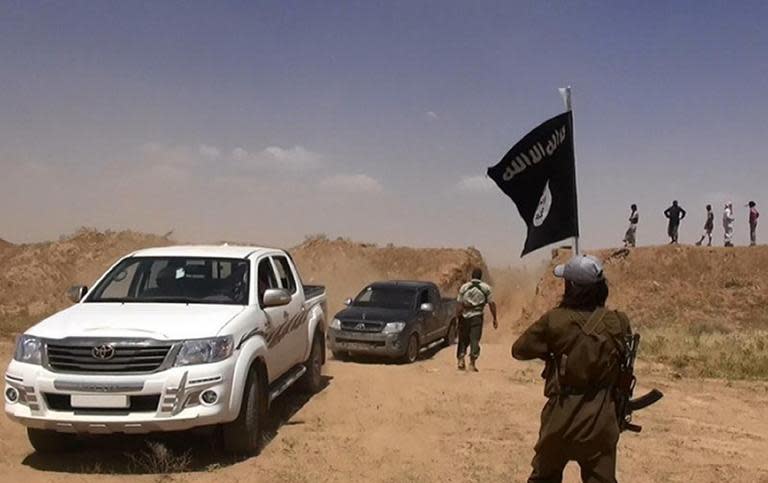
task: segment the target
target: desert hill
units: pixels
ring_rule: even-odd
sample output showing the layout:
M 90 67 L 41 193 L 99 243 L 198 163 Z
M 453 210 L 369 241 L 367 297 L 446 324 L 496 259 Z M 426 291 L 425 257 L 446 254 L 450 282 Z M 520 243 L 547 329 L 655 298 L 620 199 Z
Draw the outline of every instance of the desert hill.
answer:
M 642 344 L 641 353 L 684 370 L 693 370 L 701 375 L 749 377 L 768 377 L 768 281 L 768 246 L 725 248 L 707 248 L 691 246 L 658 247 L 642 247 L 630 250 L 604 250 L 591 253 L 603 259 L 610 290 L 608 305 L 626 312 L 645 339 Z M 524 308 L 520 324 L 525 326 L 543 312 L 557 304 L 562 293 L 562 281 L 552 275 L 553 266 L 570 258 L 570 250 L 556 250 L 548 268 L 537 285 L 535 295 Z

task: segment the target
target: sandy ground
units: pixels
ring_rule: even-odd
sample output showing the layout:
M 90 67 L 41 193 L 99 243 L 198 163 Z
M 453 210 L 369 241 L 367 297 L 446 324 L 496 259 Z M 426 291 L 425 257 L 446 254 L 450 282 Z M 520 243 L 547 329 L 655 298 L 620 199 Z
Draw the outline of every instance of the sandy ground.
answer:
M 376 361 L 340 362 L 331 359 L 325 369 L 328 384 L 324 390 L 308 400 L 295 394 L 282 395 L 270 416 L 271 438 L 260 456 L 241 461 L 230 461 L 212 446 L 210 436 L 185 433 L 179 438 L 161 440 L 181 453 L 189 448 L 190 471 L 168 475 L 154 474 L 137 461 L 147 454 L 145 437 L 97 439 L 77 454 L 45 458 L 32 452 L 23 428 L 0 416 L 0 477 L 5 481 L 176 481 L 215 481 L 346 482 L 350 481 L 417 482 L 525 481 L 537 432 L 539 412 L 543 402 L 538 364 L 514 362 L 508 355 L 513 333 L 487 331 L 478 375 L 455 370 L 453 348 L 426 354 L 420 362 L 405 366 Z M 620 444 L 619 477 L 623 482 L 768 482 L 768 384 L 674 378 L 665 367 L 640 364 L 641 391 L 655 385 L 667 394 L 663 401 L 635 417 L 645 428 L 642 434 L 624 434 Z M 578 469 L 568 466 L 566 481 L 578 481 Z M 7 361 L 11 347 L 7 342 L 0 344 L 0 354 Z

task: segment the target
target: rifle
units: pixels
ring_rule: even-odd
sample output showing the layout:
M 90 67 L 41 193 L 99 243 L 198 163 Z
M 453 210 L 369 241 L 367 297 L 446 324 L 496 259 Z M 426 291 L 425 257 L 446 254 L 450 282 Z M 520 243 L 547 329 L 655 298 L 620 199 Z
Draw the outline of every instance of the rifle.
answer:
M 621 362 L 619 379 L 616 388 L 616 393 L 617 415 L 619 419 L 619 426 L 621 431 L 641 432 L 642 427 L 632 423 L 632 413 L 645 408 L 659 401 L 664 396 L 659 390 L 653 389 L 646 394 L 635 399 L 632 398 L 637 379 L 634 374 L 634 365 L 640 339 L 640 334 L 635 334 L 627 337 L 626 343 L 627 347 L 627 351 L 625 356 Z

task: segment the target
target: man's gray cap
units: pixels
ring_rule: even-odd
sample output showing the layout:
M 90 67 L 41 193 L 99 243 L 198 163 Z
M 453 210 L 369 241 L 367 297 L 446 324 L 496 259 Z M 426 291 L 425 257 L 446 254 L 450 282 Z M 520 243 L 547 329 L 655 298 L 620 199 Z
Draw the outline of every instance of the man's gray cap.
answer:
M 589 285 L 604 280 L 603 266 L 601 261 L 596 257 L 588 255 L 578 255 L 573 257 L 565 264 L 557 265 L 554 270 L 554 275 L 580 285 Z

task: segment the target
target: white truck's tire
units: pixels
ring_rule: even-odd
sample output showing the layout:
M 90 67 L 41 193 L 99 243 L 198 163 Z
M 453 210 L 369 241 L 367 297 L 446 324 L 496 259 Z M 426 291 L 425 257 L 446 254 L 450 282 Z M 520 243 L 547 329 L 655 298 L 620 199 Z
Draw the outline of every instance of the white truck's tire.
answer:
M 323 381 L 322 374 L 322 368 L 324 356 L 323 351 L 323 337 L 321 331 L 316 331 L 312 342 L 312 346 L 309 357 L 305 363 L 306 371 L 302 378 L 298 381 L 297 386 L 300 391 L 311 394 L 319 392 L 322 388 Z
M 233 421 L 223 425 L 223 441 L 226 451 L 233 454 L 252 456 L 257 455 L 261 449 L 263 438 L 262 433 L 267 413 L 266 392 L 267 388 L 258 367 L 254 365 L 249 371 L 243 393 L 243 397 L 238 417 Z
M 35 451 L 42 454 L 60 453 L 77 450 L 77 444 L 76 435 L 69 433 L 63 433 L 51 430 L 45 430 L 33 428 L 27 428 L 28 438 Z

